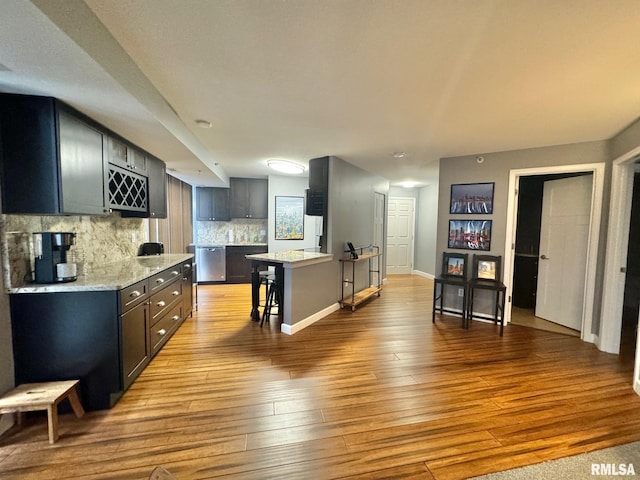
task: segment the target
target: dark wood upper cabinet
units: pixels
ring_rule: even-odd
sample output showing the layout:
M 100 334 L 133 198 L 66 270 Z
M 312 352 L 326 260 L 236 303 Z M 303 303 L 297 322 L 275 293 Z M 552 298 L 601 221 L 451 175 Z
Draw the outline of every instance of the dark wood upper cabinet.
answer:
M 243 218 L 264 219 L 268 217 L 268 182 L 266 179 L 230 178 L 231 202 L 231 218 Z
M 229 204 L 230 197 L 229 188 L 205 187 L 196 187 L 196 219 L 202 221 L 229 221 L 231 218 Z
M 167 189 L 166 166 L 164 162 L 154 157 L 147 156 L 145 162 L 148 177 L 147 186 L 147 209 L 141 212 L 131 211 L 122 211 L 121 216 L 126 217 L 161 218 L 167 218 Z
M 123 139 L 115 135 L 109 135 L 106 140 L 107 148 L 107 154 L 108 162 L 110 163 L 132 171 L 143 176 L 147 176 L 148 172 L 149 157 L 143 152 L 133 146 Z
M 53 98 L 10 94 L 1 94 L 0 99 L 0 154 L 2 174 L 2 205 L 4 213 L 33 214 L 104 214 L 108 212 L 104 188 L 105 164 L 103 153 L 103 134 L 98 124 L 71 108 Z

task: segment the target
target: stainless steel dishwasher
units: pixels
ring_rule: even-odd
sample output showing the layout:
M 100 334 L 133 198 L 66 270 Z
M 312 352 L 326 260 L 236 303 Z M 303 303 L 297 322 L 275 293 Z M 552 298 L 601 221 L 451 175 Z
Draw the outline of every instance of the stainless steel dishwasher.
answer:
M 198 282 L 222 282 L 226 281 L 226 261 L 225 246 L 198 246 L 196 249 L 196 261 L 198 270 L 197 275 Z

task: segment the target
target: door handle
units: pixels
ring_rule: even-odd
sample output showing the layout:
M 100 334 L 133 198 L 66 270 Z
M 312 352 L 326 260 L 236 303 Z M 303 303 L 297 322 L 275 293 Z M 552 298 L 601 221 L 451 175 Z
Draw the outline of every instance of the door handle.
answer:
M 549 256 L 548 258 L 547 256 L 543 254 L 544 255 L 542 255 L 539 257 L 543 260 L 549 260 Z

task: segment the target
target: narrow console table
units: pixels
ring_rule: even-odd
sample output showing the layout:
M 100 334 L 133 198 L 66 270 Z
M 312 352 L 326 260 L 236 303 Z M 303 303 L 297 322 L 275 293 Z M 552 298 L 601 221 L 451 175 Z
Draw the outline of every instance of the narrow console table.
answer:
M 352 257 L 340 259 L 341 264 L 342 286 L 342 299 L 339 301 L 341 308 L 350 307 L 352 311 L 355 311 L 356 306 L 374 296 L 379 296 L 382 289 L 381 282 L 381 256 L 378 246 L 356 248 L 357 258 Z M 356 292 L 355 290 L 356 264 L 362 262 L 368 262 L 368 271 L 369 279 L 368 284 L 369 286 Z M 345 278 L 345 265 L 351 264 L 351 279 Z M 375 274 L 377 278 L 374 282 L 373 278 Z M 350 294 L 348 291 L 350 287 Z M 347 290 L 346 296 L 345 289 Z

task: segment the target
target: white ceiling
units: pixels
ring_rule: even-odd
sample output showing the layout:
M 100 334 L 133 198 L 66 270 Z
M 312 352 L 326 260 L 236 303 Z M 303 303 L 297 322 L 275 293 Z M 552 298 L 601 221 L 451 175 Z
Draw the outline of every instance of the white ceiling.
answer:
M 438 158 L 605 139 L 610 138 L 637 118 L 640 112 L 640 1 L 634 0 L 78 0 L 3 0 L 0 21 L 0 90 L 48 95 L 62 99 L 164 160 L 174 175 L 193 184 L 223 185 L 230 176 L 268 176 L 267 157 L 287 158 L 306 165 L 311 158 L 332 154 L 395 183 L 410 180 L 424 184 L 433 182 Z M 213 123 L 211 130 L 196 127 L 195 119 L 205 119 Z M 391 154 L 402 151 L 407 155 L 399 160 Z

